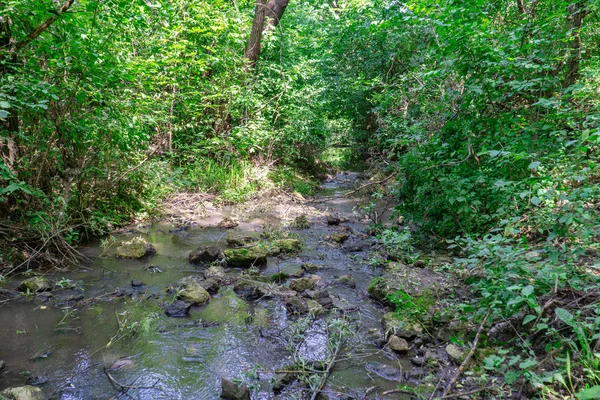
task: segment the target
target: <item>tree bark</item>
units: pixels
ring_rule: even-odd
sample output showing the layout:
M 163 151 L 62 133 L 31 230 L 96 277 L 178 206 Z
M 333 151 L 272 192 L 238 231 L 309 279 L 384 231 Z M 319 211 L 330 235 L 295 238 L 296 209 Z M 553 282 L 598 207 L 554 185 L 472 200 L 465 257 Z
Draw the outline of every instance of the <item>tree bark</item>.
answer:
M 570 45 L 567 64 L 567 72 L 563 82 L 563 89 L 575 84 L 580 74 L 580 65 L 582 49 L 581 30 L 585 17 L 589 13 L 586 0 L 579 0 L 569 4 L 568 9 L 567 25 L 569 28 Z
M 249 70 L 255 66 L 259 56 L 266 11 L 266 0 L 257 0 L 256 3 L 254 18 L 251 33 L 248 41 L 248 45 L 245 52 L 245 57 L 248 61 L 246 65 L 246 70 Z
M 267 8 L 266 12 L 269 19 L 269 24 L 267 28 L 272 27 L 276 27 L 279 23 L 284 12 L 288 5 L 289 0 L 269 0 L 266 6 Z

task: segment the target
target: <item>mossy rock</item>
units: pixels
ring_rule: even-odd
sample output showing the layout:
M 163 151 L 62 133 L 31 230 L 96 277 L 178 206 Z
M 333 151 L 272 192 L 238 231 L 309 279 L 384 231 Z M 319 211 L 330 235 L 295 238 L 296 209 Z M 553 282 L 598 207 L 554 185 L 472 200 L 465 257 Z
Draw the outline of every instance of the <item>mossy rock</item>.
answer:
M 33 386 L 28 385 L 25 386 L 10 388 L 3 390 L 0 394 L 0 398 L 4 398 L 8 400 L 45 400 L 45 396 L 41 389 Z
M 273 241 L 273 245 L 279 248 L 281 252 L 286 253 L 291 253 L 296 252 L 301 250 L 303 244 L 300 240 L 291 238 L 281 239 Z
M 423 336 L 424 330 L 420 323 L 406 321 L 402 319 L 394 312 L 390 312 L 383 315 L 381 320 L 382 328 L 386 337 L 390 337 L 391 335 L 395 335 L 401 338 L 409 340 Z
M 252 247 L 248 247 L 232 249 L 227 249 L 224 253 L 226 262 L 233 266 L 245 268 L 248 268 L 254 265 L 258 266 L 267 264 L 267 252 L 262 248 L 258 246 L 254 246 Z
M 130 241 L 122 242 L 120 246 L 116 248 L 116 253 L 117 257 L 121 258 L 134 259 L 138 259 L 155 254 L 156 250 L 154 246 L 148 243 L 143 239 L 139 238 L 135 238 Z
M 223 258 L 223 254 L 221 250 L 218 246 L 201 246 L 190 253 L 188 258 L 190 263 L 195 264 L 204 264 L 214 262 L 219 260 Z
M 295 290 L 293 291 L 301 292 L 314 289 L 316 284 L 316 281 L 310 277 L 301 277 L 303 278 L 299 278 L 290 280 L 289 285 L 290 289 Z
M 455 362 L 459 364 L 462 363 L 465 358 L 465 353 L 457 346 L 451 343 L 445 347 L 446 352 L 451 359 Z
M 307 299 L 306 302 L 308 307 L 308 311 L 314 315 L 319 315 L 323 313 L 324 309 L 322 305 L 315 300 L 311 299 Z
M 47 291 L 51 290 L 52 288 L 48 280 L 44 278 L 39 276 L 34 276 L 36 277 L 29 278 L 21 282 L 19 286 L 19 290 L 23 292 L 27 292 L 31 293 Z
M 388 306 L 392 305 L 388 298 L 388 296 L 391 292 L 387 281 L 381 277 L 375 277 L 371 282 L 368 288 L 368 292 L 370 296 L 382 304 Z
M 229 231 L 226 237 L 227 243 L 231 246 L 237 246 L 239 247 L 258 242 L 260 237 L 260 234 L 256 232 L 247 232 L 233 231 Z
M 338 232 L 340 233 L 335 233 L 328 236 L 327 238 L 331 241 L 341 244 L 345 242 L 345 241 L 349 239 L 349 235 L 348 234 L 343 232 Z
M 207 290 L 202 286 L 200 279 L 196 277 L 190 276 L 191 277 L 184 278 L 178 282 L 179 291 L 178 292 L 178 298 L 184 301 L 195 304 L 203 304 L 209 301 L 211 297 Z

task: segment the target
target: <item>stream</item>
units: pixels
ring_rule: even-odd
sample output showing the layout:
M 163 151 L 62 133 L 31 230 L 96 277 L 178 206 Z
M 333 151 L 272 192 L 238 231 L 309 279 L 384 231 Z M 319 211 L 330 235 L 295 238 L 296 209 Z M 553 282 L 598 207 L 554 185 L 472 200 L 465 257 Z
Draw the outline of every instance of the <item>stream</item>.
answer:
M 307 212 L 310 228 L 289 228 L 303 243 L 303 249 L 296 254 L 269 257 L 267 265 L 260 268 L 261 275 L 268 276 L 282 272 L 292 275 L 308 262 L 320 268 L 310 273 L 320 276 L 317 287 L 330 295 L 333 306 L 318 316 L 304 320 L 305 326 L 297 321 L 307 316 L 291 315 L 279 296 L 247 297 L 233 289 L 233 285 L 222 285 L 206 305 L 192 307 L 187 318 L 170 318 L 164 313 L 165 304 L 175 299 L 165 291 L 181 279 L 207 269 L 187 262 L 189 253 L 200 245 L 228 248 L 225 238 L 229 230 L 215 225 L 225 217 L 235 216 L 240 222 L 236 232 L 261 232 L 265 226 L 280 227 L 285 225 L 284 217 L 294 216 L 289 207 L 273 210 L 257 207 L 241 213 L 239 207 L 221 208 L 190 226 L 179 227 L 169 223 L 142 225 L 113 235 L 118 243 L 140 236 L 156 248 L 156 256 L 140 259 L 119 259 L 114 254 L 114 245 L 104 250 L 100 238 L 79 249 L 94 262 L 75 270 L 49 273 L 45 277 L 66 287 L 8 301 L 0 305 L 0 359 L 6 363 L 6 369 L 0 376 L 0 389 L 31 384 L 38 385 L 48 398 L 70 400 L 127 397 L 141 399 L 220 399 L 222 378 L 244 380 L 252 393 L 252 399 L 309 399 L 312 392 L 301 382 L 292 382 L 275 395 L 271 386 L 277 370 L 285 369 L 300 357 L 307 362 L 325 360 L 330 354 L 327 330 L 331 319 L 346 320 L 352 332 L 323 390 L 323 399 L 365 399 L 398 398 L 399 394 L 381 395 L 419 374 L 406 357 L 399 356 L 382 345 L 381 316 L 386 310 L 368 296 L 367 287 L 377 272 L 367 263 L 376 241 L 364 233 L 368 223 L 357 209 L 367 200 L 359 197 L 334 197 L 330 195 L 349 191 L 360 182 L 358 173 L 341 173 L 321 184 L 321 201 L 294 206 L 297 213 Z M 342 245 L 325 240 L 326 236 L 340 232 L 349 232 L 349 239 Z M 245 269 L 225 267 L 225 274 L 234 282 Z M 303 338 L 297 347 L 290 346 L 290 336 L 293 331 L 302 333 Z M 336 214 L 343 222 L 338 225 L 328 225 L 325 214 Z M 5 289 L 15 289 L 24 276 L 5 285 Z M 126 386 L 126 396 L 114 386 Z

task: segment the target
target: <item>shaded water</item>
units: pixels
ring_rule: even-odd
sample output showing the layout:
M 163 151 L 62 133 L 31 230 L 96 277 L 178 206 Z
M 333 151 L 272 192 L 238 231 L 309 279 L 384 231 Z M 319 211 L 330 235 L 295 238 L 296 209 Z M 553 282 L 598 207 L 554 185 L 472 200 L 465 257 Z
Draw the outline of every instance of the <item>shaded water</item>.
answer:
M 48 303 L 41 299 L 20 299 L 7 302 L 0 307 L 0 358 L 6 362 L 7 369 L 0 377 L 0 389 L 47 380 L 41 387 L 49 397 L 60 399 L 103 399 L 119 395 L 113 383 L 134 387 L 127 392 L 131 397 L 143 399 L 219 399 L 221 378 L 246 380 L 252 389 L 254 399 L 303 398 L 309 393 L 293 386 L 276 396 L 272 393 L 270 382 L 274 372 L 293 363 L 292 353 L 287 338 L 295 317 L 288 316 L 284 303 L 278 298 L 247 301 L 240 298 L 228 287 L 222 287 L 207 305 L 193 308 L 189 319 L 167 318 L 160 307 L 165 300 L 165 289 L 180 279 L 203 270 L 187 262 L 188 253 L 200 245 L 218 245 L 225 249 L 225 229 L 198 226 L 180 230 L 168 224 L 156 224 L 115 236 L 118 241 L 141 235 L 158 250 L 156 256 L 143 260 L 117 259 L 109 248 L 105 255 L 98 241 L 81 250 L 95 261 L 78 271 L 48 275 L 51 280 L 69 279 L 78 283 L 75 289 L 54 290 L 54 299 Z M 342 310 L 356 332 L 351 338 L 348 347 L 349 351 L 336 366 L 327 386 L 330 398 L 337 398 L 336 393 L 343 393 L 356 398 L 380 398 L 379 393 L 396 387 L 402 377 L 401 371 L 410 369 L 407 361 L 377 347 L 382 309 L 367 296 L 367 287 L 374 273 L 367 264 L 367 251 L 349 252 L 324 241 L 324 236 L 348 227 L 354 231 L 349 242 L 360 242 L 365 225 L 355 208 L 365 200 L 358 198 L 338 198 L 319 203 L 317 208 L 329 210 L 349 220 L 340 227 L 329 227 L 322 216 L 313 220 L 310 229 L 295 230 L 304 243 L 304 250 L 296 257 L 272 257 L 261 273 L 293 272 L 307 261 L 324 267 L 317 272 L 338 309 Z M 322 318 L 312 322 L 298 351 L 306 359 L 322 359 L 328 356 L 327 322 Z M 322 186 L 325 194 L 355 186 L 357 175 L 339 175 Z M 250 215 L 238 230 L 261 230 L 265 215 Z M 351 275 L 357 287 L 332 284 L 339 275 Z M 131 288 L 132 279 L 142 281 L 146 286 Z M 136 328 L 136 335 L 123 337 L 132 326 Z M 227 274 L 238 275 L 242 270 L 231 269 Z M 87 306 L 74 302 L 83 296 Z M 369 395 L 364 397 L 366 390 L 375 386 Z M 162 272 L 157 272 L 149 266 L 158 266 Z

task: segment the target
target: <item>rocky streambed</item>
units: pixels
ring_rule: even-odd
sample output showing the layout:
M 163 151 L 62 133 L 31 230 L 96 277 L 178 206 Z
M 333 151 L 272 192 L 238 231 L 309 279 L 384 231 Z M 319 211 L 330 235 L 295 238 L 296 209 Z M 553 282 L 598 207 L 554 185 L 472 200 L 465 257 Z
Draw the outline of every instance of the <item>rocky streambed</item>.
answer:
M 391 312 L 386 295 L 399 287 L 447 289 L 453 283 L 423 267 L 393 263 L 387 272 L 371 266 L 369 260 L 380 243 L 365 233 L 367 223 L 359 209 L 366 199 L 330 196 L 356 187 L 358 174 L 339 174 L 323 184 L 323 195 L 330 195 L 312 204 L 298 198 L 274 199 L 234 208 L 218 208 L 204 203 L 204 213 L 194 220 L 136 226 L 81 249 L 93 262 L 75 271 L 53 271 L 44 275 L 22 276 L 4 285 L 0 307 L 0 371 L 0 392 L 7 398 L 99 399 L 126 396 L 143 399 L 365 399 L 411 397 L 397 390 L 400 384 L 416 390 L 431 383 L 431 368 L 460 360 L 462 349 L 426 347 L 422 326 L 401 322 Z M 384 272 L 395 277 L 390 281 L 373 279 Z

